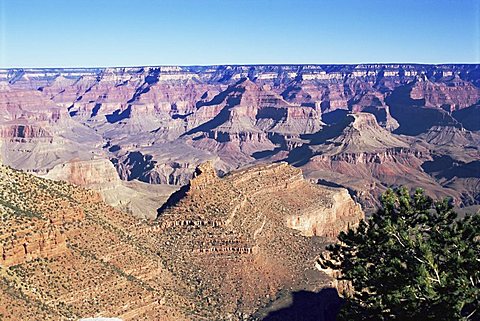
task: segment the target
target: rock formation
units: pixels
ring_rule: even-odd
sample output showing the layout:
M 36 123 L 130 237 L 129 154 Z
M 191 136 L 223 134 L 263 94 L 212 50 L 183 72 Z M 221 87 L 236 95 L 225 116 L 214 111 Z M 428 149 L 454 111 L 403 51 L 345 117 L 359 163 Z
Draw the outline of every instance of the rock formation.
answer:
M 75 185 L 98 191 L 105 202 L 120 209 L 132 214 L 137 217 L 151 219 L 155 217 L 155 211 L 158 207 L 159 202 L 164 202 L 169 196 L 169 195 L 178 188 L 165 185 L 152 185 L 136 181 L 129 182 L 125 182 L 121 180 L 112 162 L 102 158 L 88 160 L 72 160 L 64 164 L 57 165 L 46 174 L 41 176 L 43 177 L 55 180 L 63 180 Z
M 0 315 L 7 320 L 42 320 L 77 319 L 102 316 L 130 320 L 240 320 L 254 316 L 259 309 L 295 290 L 316 290 L 331 283 L 330 277 L 315 268 L 315 260 L 322 249 L 339 231 L 356 224 L 364 216 L 360 208 L 343 189 L 321 187 L 304 180 L 300 170 L 283 163 L 257 166 L 218 177 L 212 163 L 205 163 L 196 170 L 195 178 L 182 190 L 172 196 L 155 221 L 138 220 L 105 204 L 99 194 L 66 183 L 41 178 L 0 165 L 0 254 Z M 74 172 L 86 164 L 72 164 L 65 167 Z
M 312 135 L 305 135 L 306 143 L 291 152 L 289 161 L 302 167 L 307 176 L 325 184 L 338 184 L 350 188 L 355 194 L 356 199 L 361 202 L 366 210 L 372 210 L 377 206 L 380 193 L 384 191 L 387 186 L 396 186 L 403 185 L 421 187 L 427 190 L 433 196 L 439 197 L 452 196 L 461 198 L 458 192 L 452 189 L 444 188 L 422 168 L 422 164 L 431 160 L 431 153 L 424 145 L 412 143 L 411 138 L 394 134 L 379 126 L 374 116 L 368 113 L 358 113 L 347 116 L 343 121 L 327 127 Z
M 430 161 L 434 156 L 451 155 L 458 161 L 469 162 L 480 159 L 478 139 L 479 131 L 480 68 L 478 64 L 466 65 L 361 64 L 357 65 L 283 65 L 109 68 L 61 69 L 0 69 L 0 126 L 1 158 L 5 164 L 44 175 L 56 166 L 79 160 L 101 159 L 111 161 L 122 180 L 139 183 L 181 186 L 188 182 L 198 164 L 212 160 L 219 171 L 226 172 L 249 165 L 285 160 L 300 166 L 308 177 L 330 184 L 349 187 L 354 193 L 365 195 L 358 198 L 365 206 L 372 206 L 377 195 L 386 188 L 401 183 L 416 188 L 415 180 L 404 179 L 406 170 L 411 173 L 407 177 L 421 176 L 421 186 L 434 195 L 453 195 L 458 205 L 464 206 L 480 202 L 460 181 L 453 185 L 421 171 L 421 163 Z M 335 144 L 348 145 L 328 136 L 351 120 L 349 114 L 366 113 L 375 115 L 365 126 L 338 137 L 349 139 L 349 152 L 339 152 Z M 354 157 L 365 163 L 357 175 L 343 162 L 334 169 L 339 175 L 320 175 L 316 169 L 321 156 L 326 163 L 333 152 L 351 164 Z M 377 176 L 378 158 L 401 160 L 399 170 L 381 166 Z M 303 164 L 297 162 L 300 154 L 309 150 L 316 156 L 314 160 L 303 154 Z M 331 144 L 317 148 L 311 146 L 323 144 L 321 137 Z M 475 182 L 475 172 L 469 172 L 468 176 Z M 336 166 L 322 163 L 322 169 Z M 312 143 L 312 136 L 320 137 Z M 376 151 L 360 150 L 365 147 Z
M 174 277 L 159 264 L 153 241 L 146 237 L 134 236 L 135 228 L 142 224 L 104 204 L 96 192 L 84 190 L 69 184 L 38 178 L 0 165 L 0 217 L 2 222 L 0 230 L 0 314 L 4 320 L 77 320 L 82 317 L 105 316 L 119 317 L 123 320 L 187 320 L 184 314 L 175 307 L 188 306 L 189 297 L 180 297 L 169 284 Z
M 159 236 L 162 253 L 176 253 L 172 255 L 162 255 L 172 272 L 189 281 L 192 287 L 203 296 L 208 297 L 209 301 L 198 307 L 200 315 L 206 315 L 208 319 L 217 319 L 219 309 L 226 313 L 239 313 L 248 315 L 282 296 L 282 291 L 307 289 L 316 290 L 329 281 L 314 269 L 315 257 L 326 243 L 331 242 L 341 230 L 355 226 L 363 216 L 363 212 L 344 189 L 321 187 L 304 180 L 300 170 L 285 163 L 256 166 L 230 173 L 219 179 L 211 163 L 205 163 L 199 167 L 190 184 L 180 192 L 180 196 L 174 194 L 170 200 L 159 212 L 158 221 L 152 228 Z

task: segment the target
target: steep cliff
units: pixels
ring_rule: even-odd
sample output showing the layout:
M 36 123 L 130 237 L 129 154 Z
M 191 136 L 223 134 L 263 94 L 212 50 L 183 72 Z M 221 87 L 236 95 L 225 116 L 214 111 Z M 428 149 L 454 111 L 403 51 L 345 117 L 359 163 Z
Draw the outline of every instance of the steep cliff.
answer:
M 43 177 L 59 181 L 66 181 L 72 184 L 99 192 L 105 202 L 110 205 L 125 211 L 139 218 L 154 218 L 158 203 L 166 200 L 177 188 L 163 185 L 151 185 L 137 181 L 127 182 L 121 180 L 112 162 L 106 159 L 95 158 L 88 160 L 72 160 L 64 164 L 57 165 L 45 175 Z
M 362 203 L 365 209 L 370 210 L 378 205 L 378 197 L 387 187 L 403 185 L 424 188 L 430 195 L 440 197 L 453 196 L 459 204 L 462 199 L 460 193 L 443 185 L 423 170 L 422 164 L 432 159 L 430 147 L 427 143 L 420 143 L 412 141 L 410 137 L 397 135 L 392 133 L 378 125 L 374 116 L 367 113 L 357 113 L 352 115 L 347 115 L 343 120 L 331 125 L 312 135 L 304 135 L 306 143 L 292 151 L 289 156 L 289 161 L 301 167 L 307 177 L 318 180 L 320 183 L 335 184 L 349 188 L 355 192 L 355 198 Z

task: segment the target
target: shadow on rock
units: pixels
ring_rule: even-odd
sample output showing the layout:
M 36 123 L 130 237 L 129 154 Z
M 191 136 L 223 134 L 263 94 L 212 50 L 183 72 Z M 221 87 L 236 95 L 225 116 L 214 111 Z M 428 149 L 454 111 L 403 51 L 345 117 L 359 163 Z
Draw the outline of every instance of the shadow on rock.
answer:
M 293 303 L 288 307 L 270 313 L 261 321 L 278 321 L 282 320 L 297 321 L 335 321 L 338 313 L 343 303 L 343 299 L 339 297 L 337 290 L 332 288 L 326 288 L 317 293 L 305 291 L 301 291 L 293 293 Z

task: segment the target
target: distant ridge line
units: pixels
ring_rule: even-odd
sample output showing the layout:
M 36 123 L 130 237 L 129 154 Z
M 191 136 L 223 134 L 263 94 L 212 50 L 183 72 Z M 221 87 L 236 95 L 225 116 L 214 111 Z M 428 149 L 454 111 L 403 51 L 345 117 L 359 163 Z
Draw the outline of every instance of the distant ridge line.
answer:
M 474 66 L 480 67 L 480 63 L 360 63 L 356 64 L 352 63 L 344 64 L 313 63 L 311 64 L 222 64 L 204 65 L 200 64 L 188 65 L 146 65 L 124 66 L 81 67 L 0 67 L 1 71 L 9 70 L 14 71 L 54 70 L 72 70 L 70 71 L 78 70 L 84 71 L 89 70 L 93 71 L 109 69 L 124 69 L 147 68 L 196 68 L 200 69 L 205 68 L 209 68 L 232 67 L 236 68 L 241 67 L 347 67 L 356 67 L 363 66 L 367 67 L 374 66 L 382 66 L 387 67 L 400 66 L 431 67 Z

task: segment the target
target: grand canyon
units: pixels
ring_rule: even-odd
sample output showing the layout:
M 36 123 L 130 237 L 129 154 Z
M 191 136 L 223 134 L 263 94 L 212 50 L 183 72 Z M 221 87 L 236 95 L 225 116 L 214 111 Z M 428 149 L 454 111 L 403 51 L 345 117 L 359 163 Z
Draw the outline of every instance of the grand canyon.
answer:
M 261 320 L 289 303 L 296 292 L 314 291 L 341 286 L 316 263 L 325 246 L 334 242 L 338 233 L 354 226 L 379 207 L 379 196 L 390 187 L 422 188 L 433 198 L 449 197 L 460 212 L 477 212 L 480 205 L 480 64 L 360 64 L 356 65 L 255 65 L 175 66 L 57 69 L 0 69 L 0 230 L 0 320 L 70 320 L 104 316 L 130 320 Z
M 436 196 L 453 196 L 458 207 L 479 204 L 480 65 L 474 65 L 269 65 L 261 66 L 161 67 L 86 69 L 20 69 L 0 70 L 1 146 L 2 163 L 47 178 L 63 180 L 101 192 L 109 204 L 129 210 L 139 217 L 154 217 L 159 206 L 172 192 L 188 182 L 197 166 L 210 160 L 220 174 L 250 165 L 285 161 L 300 169 L 311 182 L 347 188 L 353 197 L 367 209 L 374 208 L 377 197 L 386 187 L 402 185 L 421 187 Z

